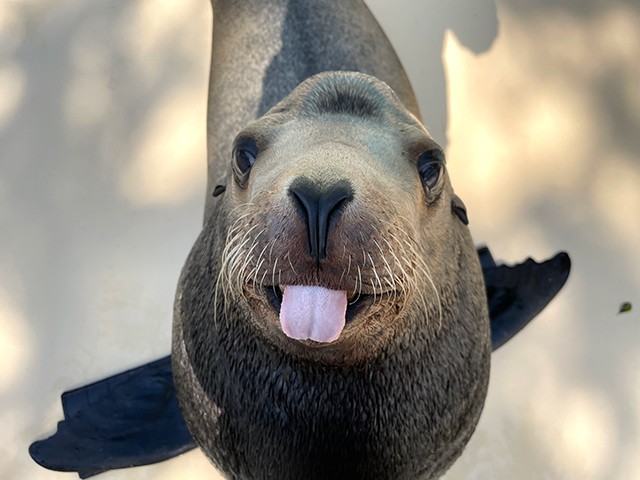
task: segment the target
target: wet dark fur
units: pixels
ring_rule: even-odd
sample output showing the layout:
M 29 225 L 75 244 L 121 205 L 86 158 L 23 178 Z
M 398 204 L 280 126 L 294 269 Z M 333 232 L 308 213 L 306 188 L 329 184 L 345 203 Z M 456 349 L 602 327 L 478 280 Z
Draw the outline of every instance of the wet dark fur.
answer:
M 224 320 L 213 321 L 213 308 L 222 312 L 223 304 L 214 305 L 214 288 L 222 247 L 224 214 L 218 209 L 207 224 L 190 255 L 180 280 L 175 315 L 190 320 L 184 324 L 183 336 L 191 367 L 208 398 L 223 412 L 216 423 L 209 424 L 193 409 L 184 409 L 186 421 L 197 440 L 228 478 L 239 479 L 269 478 L 280 479 L 428 479 L 440 477 L 459 455 L 473 432 L 483 405 L 488 381 L 490 347 L 485 324 L 473 322 L 478 310 L 487 309 L 472 298 L 465 298 L 465 287 L 442 293 L 446 317 L 457 319 L 453 322 L 445 322 L 442 327 L 424 325 L 424 317 L 415 311 L 408 312 L 411 327 L 365 366 L 335 367 L 300 361 L 262 341 L 246 320 L 250 313 L 239 304 L 235 305 Z M 477 259 L 465 258 L 470 253 L 461 248 L 458 263 L 463 264 Z M 174 370 L 184 369 L 184 360 L 175 355 Z M 456 305 L 465 305 L 469 312 L 452 312 Z

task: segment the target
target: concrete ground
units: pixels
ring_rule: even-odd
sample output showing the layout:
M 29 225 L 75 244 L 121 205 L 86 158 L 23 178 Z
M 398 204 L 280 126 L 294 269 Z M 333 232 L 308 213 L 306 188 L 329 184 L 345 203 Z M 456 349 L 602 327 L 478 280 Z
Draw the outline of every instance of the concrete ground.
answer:
M 456 191 L 467 204 L 474 240 L 489 245 L 496 259 L 516 263 L 529 256 L 541 260 L 566 249 L 574 266 L 567 285 L 547 309 L 519 335 L 493 355 L 490 390 L 479 427 L 466 450 L 445 480 L 640 479 L 640 94 L 640 2 L 636 0 L 470 0 L 371 0 L 367 1 L 399 53 L 417 93 L 427 128 L 447 148 L 448 166 Z M 169 353 L 173 296 L 180 268 L 201 226 L 205 179 L 205 116 L 212 18 L 208 0 L 0 0 L 0 417 L 0 479 L 76 479 L 76 474 L 50 472 L 36 465 L 27 454 L 28 444 L 53 432 L 62 415 L 60 393 Z M 161 464 L 106 473 L 98 477 L 105 480 L 217 479 L 214 469 L 198 450 Z M 633 311 L 617 315 L 623 301 L 633 303 Z

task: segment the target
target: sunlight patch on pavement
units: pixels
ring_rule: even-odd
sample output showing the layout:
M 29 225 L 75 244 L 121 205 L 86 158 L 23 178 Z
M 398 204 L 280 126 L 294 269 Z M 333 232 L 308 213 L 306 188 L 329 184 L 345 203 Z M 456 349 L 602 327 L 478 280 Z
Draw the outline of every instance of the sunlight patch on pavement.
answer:
M 30 364 L 32 344 L 26 320 L 15 302 L 0 285 L 0 366 L 0 392 L 5 392 L 14 387 L 17 382 L 22 381 Z
M 16 112 L 23 98 L 26 84 L 26 76 L 24 70 L 14 63 L 9 63 L 5 64 L 0 64 L 0 131 L 8 124 Z
M 167 205 L 180 203 L 204 192 L 206 179 L 206 93 L 192 88 L 180 88 L 163 98 L 158 106 L 149 113 L 139 135 L 132 162 L 125 170 L 120 179 L 120 191 L 125 198 L 135 205 L 140 206 Z
M 601 216 L 611 230 L 609 241 L 622 244 L 628 253 L 628 260 L 635 263 L 636 278 L 640 284 L 640 173 L 637 162 L 634 164 L 633 160 L 614 155 L 609 155 L 600 162 L 594 181 L 592 196 L 593 207 Z
M 125 7 L 118 23 L 118 36 L 123 54 L 128 57 L 137 68 L 137 72 L 148 87 L 152 86 L 162 80 L 162 76 L 173 69 L 185 70 L 184 65 L 206 63 L 208 68 L 209 58 L 202 53 L 210 50 L 211 42 L 211 26 L 212 10 L 209 2 L 201 0 L 138 0 Z

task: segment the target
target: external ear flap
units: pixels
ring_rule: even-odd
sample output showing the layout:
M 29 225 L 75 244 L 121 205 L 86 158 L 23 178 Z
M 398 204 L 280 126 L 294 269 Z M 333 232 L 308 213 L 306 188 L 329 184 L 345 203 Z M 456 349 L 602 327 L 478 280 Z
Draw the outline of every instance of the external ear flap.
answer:
M 454 194 L 452 201 L 452 212 L 461 220 L 464 225 L 468 225 L 469 221 L 468 220 L 466 207 L 462 201 L 458 196 Z
M 224 177 L 221 177 L 214 189 L 212 195 L 214 197 L 216 197 L 220 195 L 226 191 L 226 176 L 222 176 Z

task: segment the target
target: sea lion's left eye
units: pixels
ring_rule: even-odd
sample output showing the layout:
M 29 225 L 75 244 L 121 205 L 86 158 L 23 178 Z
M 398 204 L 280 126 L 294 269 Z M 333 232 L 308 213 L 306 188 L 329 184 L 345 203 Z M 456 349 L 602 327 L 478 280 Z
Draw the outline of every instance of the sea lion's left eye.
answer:
M 241 149 L 237 149 L 234 153 L 237 169 L 238 167 L 238 172 L 242 175 L 246 174 L 253 165 L 255 161 L 255 157 L 252 153 L 247 150 Z
M 421 181 L 427 193 L 431 192 L 439 186 L 443 177 L 444 165 L 444 158 L 439 150 L 432 150 L 424 153 L 419 157 L 417 166 Z
M 431 190 L 437 185 L 441 175 L 442 169 L 442 165 L 439 161 L 425 165 L 420 171 L 420 175 L 422 180 L 423 185 L 430 190 Z

